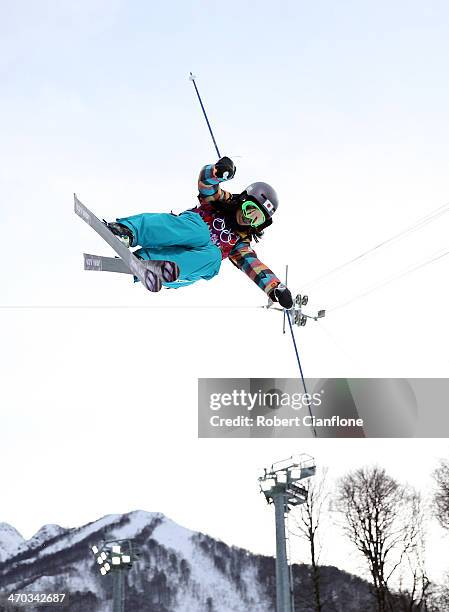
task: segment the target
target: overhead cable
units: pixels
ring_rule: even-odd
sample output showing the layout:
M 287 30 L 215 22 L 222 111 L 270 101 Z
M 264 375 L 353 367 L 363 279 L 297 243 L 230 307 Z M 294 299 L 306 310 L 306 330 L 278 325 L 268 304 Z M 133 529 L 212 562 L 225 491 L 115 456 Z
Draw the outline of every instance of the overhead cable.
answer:
M 420 229 L 443 215 L 449 211 L 449 202 L 448 202 L 419 220 L 413 225 L 389 238 L 379 243 L 355 257 L 344 263 L 339 265 L 326 273 L 309 282 L 304 285 L 308 290 L 315 285 L 320 284 L 324 280 L 354 263 L 359 262 L 367 256 L 384 247 L 403 238 L 411 233 Z
M 327 309 L 328 313 L 344 307 L 361 298 L 366 296 L 391 283 L 405 276 L 446 256 L 449 254 L 449 250 L 435 255 L 431 258 L 399 273 L 388 279 L 369 288 L 365 291 L 347 300 Z

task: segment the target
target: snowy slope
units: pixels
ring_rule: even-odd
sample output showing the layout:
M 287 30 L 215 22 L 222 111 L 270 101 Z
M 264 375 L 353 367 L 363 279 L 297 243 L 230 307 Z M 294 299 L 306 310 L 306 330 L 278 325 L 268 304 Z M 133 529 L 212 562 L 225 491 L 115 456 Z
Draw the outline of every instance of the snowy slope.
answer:
M 8 525 L 0 525 L 0 592 L 22 591 L 69 592 L 67 603 L 69 612 L 106 612 L 111 609 L 112 585 L 111 576 L 101 577 L 89 546 L 102 540 L 131 539 L 141 555 L 126 576 L 126 609 L 149 612 L 242 612 L 253 611 L 268 612 L 274 609 L 275 580 L 273 559 L 255 555 L 179 526 L 162 514 L 136 511 L 123 515 L 110 515 L 79 528 L 65 529 L 55 525 L 43 526 L 31 540 L 25 541 L 16 530 Z M 328 589 L 332 599 L 332 610 L 340 610 L 336 603 L 340 593 L 346 592 L 344 612 L 369 610 L 367 584 L 332 567 L 323 569 L 323 584 L 328 574 Z M 307 566 L 294 566 L 295 588 L 303 599 L 309 579 Z M 355 607 L 348 607 L 348 599 L 357 602 Z
M 13 527 L 6 523 L 0 523 L 0 562 L 4 561 L 7 558 L 15 552 L 25 540 L 17 530 Z

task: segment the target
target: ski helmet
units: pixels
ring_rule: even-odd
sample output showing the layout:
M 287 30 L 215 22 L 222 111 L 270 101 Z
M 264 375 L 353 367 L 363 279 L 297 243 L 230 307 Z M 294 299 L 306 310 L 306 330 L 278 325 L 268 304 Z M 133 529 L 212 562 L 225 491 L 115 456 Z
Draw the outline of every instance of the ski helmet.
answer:
M 279 203 L 278 197 L 275 190 L 268 184 L 264 182 L 256 182 L 251 184 L 242 192 L 241 197 L 242 200 L 246 199 L 251 200 L 258 204 L 265 214 L 267 218 L 271 218 L 275 211 L 277 210 Z

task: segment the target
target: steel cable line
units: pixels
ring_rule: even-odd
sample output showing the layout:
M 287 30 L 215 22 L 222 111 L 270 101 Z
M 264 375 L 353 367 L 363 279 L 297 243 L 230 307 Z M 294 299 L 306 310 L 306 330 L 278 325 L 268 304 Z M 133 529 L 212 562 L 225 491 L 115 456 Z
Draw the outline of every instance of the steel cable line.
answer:
M 328 341 L 330 340 L 341 355 L 353 365 L 358 365 L 356 356 L 353 355 L 342 346 L 340 340 L 336 338 L 334 334 L 330 332 L 327 326 L 322 318 L 319 326 L 316 328 L 326 337 Z
M 326 279 L 331 276 L 355 263 L 360 261 L 371 254 L 385 246 L 397 241 L 418 230 L 437 219 L 449 211 L 449 201 L 419 220 L 414 224 L 406 229 L 379 243 L 355 257 L 344 263 L 337 266 L 326 273 L 303 285 L 308 289 L 322 283 Z
M 403 271 L 386 280 L 371 287 L 365 291 L 355 296 L 328 309 L 327 312 L 333 312 L 350 304 L 358 299 L 362 298 L 391 283 L 415 271 L 449 255 L 449 250 L 448 250 L 434 256 Z

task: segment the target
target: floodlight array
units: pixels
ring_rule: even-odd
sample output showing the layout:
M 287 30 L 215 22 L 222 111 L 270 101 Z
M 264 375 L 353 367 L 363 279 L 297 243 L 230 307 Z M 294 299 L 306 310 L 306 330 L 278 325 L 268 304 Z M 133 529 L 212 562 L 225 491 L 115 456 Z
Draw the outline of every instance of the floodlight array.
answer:
M 100 573 L 104 576 L 105 575 L 110 571 L 111 567 L 109 563 L 105 563 L 100 569 Z
M 292 457 L 286 460 L 275 463 L 268 469 L 264 469 L 264 475 L 259 478 L 260 487 L 268 503 L 273 503 L 274 498 L 280 495 L 284 497 L 286 512 L 292 507 L 299 505 L 307 501 L 307 489 L 297 482 L 315 475 L 316 468 L 314 460 L 309 455 L 300 455 L 298 458 Z
M 115 542 L 104 542 L 100 548 L 96 545 L 90 547 L 96 559 L 101 575 L 104 576 L 108 574 L 111 570 L 119 570 L 130 569 L 135 555 L 133 555 L 132 543 L 129 541 L 122 541 L 126 544 L 123 546 Z

